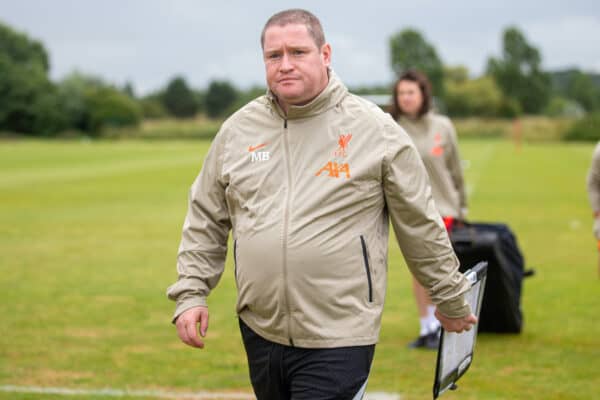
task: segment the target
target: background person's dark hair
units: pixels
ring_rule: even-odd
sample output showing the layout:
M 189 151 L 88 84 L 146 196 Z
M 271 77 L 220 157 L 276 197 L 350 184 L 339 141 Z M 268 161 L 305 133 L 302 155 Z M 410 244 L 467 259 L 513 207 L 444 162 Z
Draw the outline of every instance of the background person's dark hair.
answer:
M 431 85 L 426 75 L 419 71 L 411 69 L 401 74 L 400 76 L 393 86 L 393 92 L 391 110 L 392 117 L 396 120 L 402 115 L 405 115 L 398 105 L 398 84 L 402 81 L 409 81 L 417 83 L 423 97 L 423 101 L 418 113 L 419 118 L 420 117 L 427 113 L 431 109 L 432 101 L 432 94 Z
M 301 24 L 306 26 L 308 32 L 313 39 L 319 51 L 325 43 L 325 36 L 319 19 L 313 14 L 308 11 L 301 9 L 289 9 L 277 13 L 270 17 L 263 29 L 261 35 L 261 46 L 264 50 L 265 31 L 272 25 L 283 26 L 290 24 Z

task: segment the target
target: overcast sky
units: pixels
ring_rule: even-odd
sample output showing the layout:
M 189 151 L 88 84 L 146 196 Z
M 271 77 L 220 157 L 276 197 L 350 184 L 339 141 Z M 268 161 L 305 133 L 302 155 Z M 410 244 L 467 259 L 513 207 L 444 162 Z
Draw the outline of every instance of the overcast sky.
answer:
M 502 30 L 515 24 L 542 53 L 544 69 L 558 69 L 575 66 L 587 71 L 600 72 L 600 1 L 509 0 L 404 1 L 400 0 L 288 1 L 120 0 L 84 1 L 71 0 L 0 0 L 0 21 L 43 42 L 50 55 L 52 78 L 56 80 L 75 70 L 99 76 L 119 86 L 130 80 L 137 94 L 144 94 L 161 87 L 174 75 L 182 75 L 195 88 L 204 88 L 212 79 L 228 79 L 241 89 L 264 84 L 264 72 L 260 50 L 259 37 L 264 23 L 274 13 L 287 8 L 301 7 L 310 10 L 318 16 L 323 24 L 327 40 L 333 47 L 333 67 L 348 86 L 390 84 L 392 76 L 389 60 L 389 36 L 408 27 L 418 29 L 434 47 L 446 65 L 466 65 L 473 76 L 482 73 L 487 59 L 500 54 Z

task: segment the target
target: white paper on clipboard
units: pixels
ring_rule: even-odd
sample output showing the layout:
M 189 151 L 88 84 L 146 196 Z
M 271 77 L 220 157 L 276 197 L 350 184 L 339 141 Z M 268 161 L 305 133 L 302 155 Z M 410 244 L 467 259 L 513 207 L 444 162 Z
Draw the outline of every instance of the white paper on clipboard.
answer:
M 436 368 L 433 390 L 434 399 L 447 390 L 456 388 L 455 382 L 466 372 L 472 362 L 477 334 L 477 323 L 471 330 L 459 334 L 457 333 L 441 331 L 440 344 L 438 350 Z M 472 268 L 468 270 L 464 273 L 465 277 L 470 281 L 472 285 L 469 291 L 465 293 L 466 299 L 470 305 L 472 311 L 478 319 L 479 317 L 485 287 L 487 267 L 487 262 L 480 262 Z

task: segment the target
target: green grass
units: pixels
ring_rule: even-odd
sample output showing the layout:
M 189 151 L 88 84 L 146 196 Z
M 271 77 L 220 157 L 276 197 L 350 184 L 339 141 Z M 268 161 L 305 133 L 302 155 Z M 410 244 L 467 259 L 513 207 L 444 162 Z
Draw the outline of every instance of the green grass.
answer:
M 234 312 L 235 294 L 230 256 L 220 285 L 210 297 L 211 319 L 206 350 L 194 350 L 180 343 L 170 320 L 174 305 L 165 298 L 165 288 L 175 280 L 175 257 L 186 207 L 187 191 L 200 166 L 209 143 L 201 141 L 12 141 L 0 141 L 0 324 L 0 385 L 28 385 L 77 388 L 153 389 L 175 391 L 250 391 L 244 354 Z M 461 156 L 471 162 L 465 176 L 470 189 L 470 219 L 480 221 L 505 221 L 515 230 L 529 266 L 536 267 L 537 275 L 524 283 L 525 331 L 520 335 L 479 334 L 474 364 L 455 392 L 443 395 L 447 399 L 592 399 L 600 384 L 600 325 L 597 320 L 600 302 L 595 243 L 591 234 L 591 215 L 585 191 L 585 179 L 593 144 L 525 143 L 518 149 L 506 139 L 461 139 Z M 418 322 L 408 274 L 393 238 L 390 245 L 389 282 L 381 338 L 377 348 L 368 390 L 402 393 L 403 400 L 431 398 L 435 353 L 406 349 L 406 344 L 417 334 Z M 0 392 L 0 399 L 32 399 L 52 396 Z

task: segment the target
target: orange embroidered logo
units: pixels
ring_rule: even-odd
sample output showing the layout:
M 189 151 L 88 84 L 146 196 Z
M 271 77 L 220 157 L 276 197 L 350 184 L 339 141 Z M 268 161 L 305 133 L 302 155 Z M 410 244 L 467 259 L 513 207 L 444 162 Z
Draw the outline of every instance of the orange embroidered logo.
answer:
M 253 152 L 266 146 L 267 146 L 268 143 L 265 142 L 265 143 L 260 144 L 256 146 L 249 146 L 248 149 L 249 152 Z
M 346 150 L 348 146 L 348 144 L 352 137 L 352 134 L 348 133 L 349 134 L 340 134 L 339 137 L 338 142 L 339 148 L 335 151 L 334 155 L 337 157 L 346 157 Z
M 434 156 L 440 156 L 444 153 L 444 149 L 441 145 L 441 141 L 442 141 L 440 133 L 436 133 L 434 137 L 434 145 L 431 150 L 431 154 Z
M 350 168 L 348 163 L 338 163 L 333 161 L 329 161 L 314 175 L 319 176 L 323 173 L 327 171 L 327 177 L 340 178 L 340 174 L 345 174 L 345 178 L 350 178 Z M 353 135 L 349 133 L 347 134 L 340 134 L 338 141 L 338 148 L 335 150 L 334 155 L 336 157 L 346 157 L 346 152 L 348 145 Z
M 346 178 L 350 178 L 350 169 L 348 163 L 338 164 L 337 162 L 333 162 L 329 161 L 326 165 L 321 168 L 316 174 L 316 177 L 320 175 L 324 172 L 328 172 L 327 176 L 336 178 L 340 178 L 340 173 L 345 173 Z

